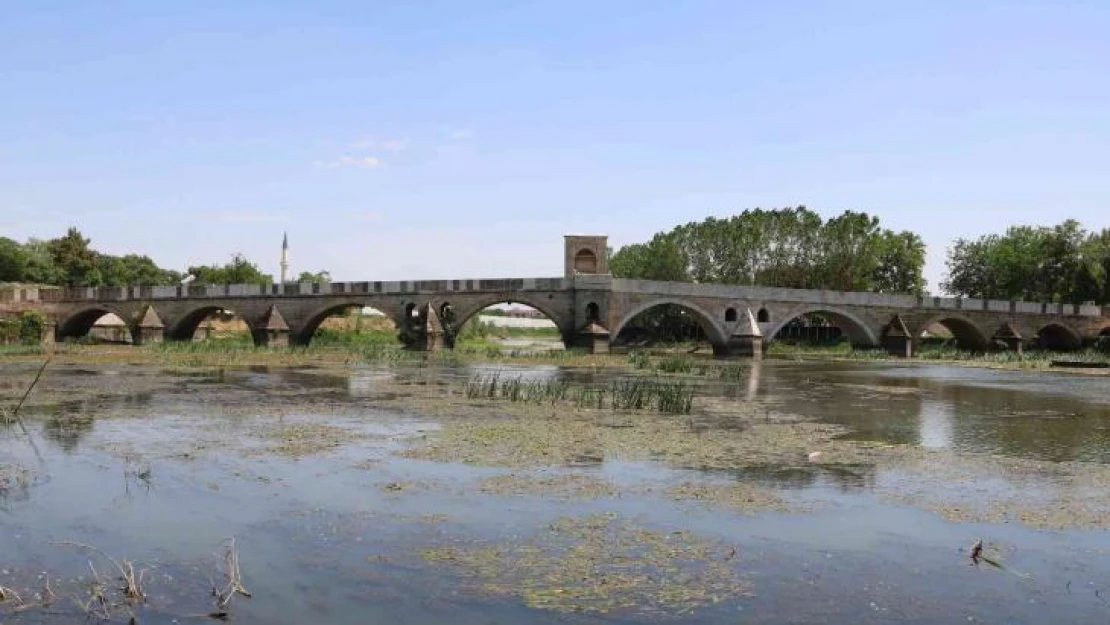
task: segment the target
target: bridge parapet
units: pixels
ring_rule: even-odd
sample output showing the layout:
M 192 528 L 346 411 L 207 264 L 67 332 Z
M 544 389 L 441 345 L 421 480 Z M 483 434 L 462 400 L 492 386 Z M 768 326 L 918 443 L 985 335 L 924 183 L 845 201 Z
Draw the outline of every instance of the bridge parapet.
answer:
M 862 292 L 846 292 L 836 291 L 671 282 L 621 279 L 611 279 L 612 290 L 617 293 L 650 294 L 677 297 L 706 297 L 752 301 L 794 302 L 801 304 L 819 304 L 842 307 L 855 306 L 898 309 L 925 309 L 979 311 L 1025 314 L 1093 317 L 1104 316 L 1104 307 L 1092 304 L 1071 304 L 1028 302 L 1017 300 L 989 300 L 974 298 L 935 297 Z
M 319 296 L 353 294 L 436 294 L 456 292 L 469 293 L 517 291 L 551 291 L 571 289 L 575 281 L 562 278 L 514 278 L 510 279 L 478 279 L 391 281 L 275 284 L 265 285 L 248 284 L 159 286 L 95 287 L 76 287 L 46 290 L 23 288 L 4 291 L 0 301 L 40 301 L 44 302 L 117 301 L 243 297 L 278 297 Z
M 1015 315 L 1041 315 L 1091 318 L 1110 317 L 1110 306 L 982 299 L 817 290 L 619 279 L 603 274 L 580 274 L 567 278 L 514 278 L 313 283 L 150 286 L 47 288 L 23 287 L 0 289 L 0 303 L 27 306 L 37 303 L 128 302 L 222 298 L 288 298 L 355 295 L 393 295 L 444 296 L 453 293 L 477 294 L 540 291 L 606 291 L 612 294 L 680 298 L 705 298 L 754 302 L 775 302 L 844 308 L 859 307 L 899 310 L 977 311 Z

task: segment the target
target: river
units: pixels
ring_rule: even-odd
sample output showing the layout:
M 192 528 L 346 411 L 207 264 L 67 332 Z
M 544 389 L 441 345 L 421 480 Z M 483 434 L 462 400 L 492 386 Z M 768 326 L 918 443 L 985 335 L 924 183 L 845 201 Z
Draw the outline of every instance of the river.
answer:
M 1105 623 L 1110 621 L 1110 568 L 1105 475 L 1110 455 L 1110 380 L 1102 377 L 919 365 L 764 361 L 727 380 L 698 379 L 692 416 L 597 414 L 602 426 L 568 430 L 567 438 L 514 439 L 513 422 L 579 421 L 582 409 L 568 404 L 490 417 L 507 405 L 468 399 L 458 390 L 475 375 L 501 374 L 601 388 L 634 372 L 549 365 L 477 365 L 173 369 L 129 364 L 61 364 L 51 367 L 24 412 L 28 436 L 13 421 L 0 433 L 0 586 L 20 595 L 0 603 L 0 621 L 17 623 L 68 622 L 85 612 L 145 623 L 183 623 L 222 609 L 240 623 L 956 623 Z M 798 433 L 767 461 L 735 462 L 745 439 L 761 432 L 761 419 Z M 116 591 L 118 572 L 109 557 L 143 571 L 143 600 L 127 600 Z M 228 586 L 226 554 L 233 536 L 246 595 L 216 606 Z M 17 397 L 35 372 L 31 363 L 4 363 L 0 390 Z M 972 564 L 967 550 L 980 538 L 999 567 Z M 690 431 L 688 448 L 634 433 Z M 97 577 L 108 605 L 88 604 Z M 561 456 L 563 443 L 583 447 L 573 463 Z M 749 421 L 734 424 L 728 415 L 742 409 Z

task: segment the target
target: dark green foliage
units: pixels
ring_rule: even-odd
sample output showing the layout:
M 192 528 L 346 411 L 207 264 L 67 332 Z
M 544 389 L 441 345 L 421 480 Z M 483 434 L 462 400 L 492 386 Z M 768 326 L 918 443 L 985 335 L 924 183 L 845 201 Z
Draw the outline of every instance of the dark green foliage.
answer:
M 249 261 L 240 253 L 235 253 L 230 262 L 222 266 L 214 265 L 188 267 L 188 273 L 196 278 L 195 283 L 199 285 L 208 284 L 254 284 L 267 285 L 274 282 L 272 275 L 263 273 L 256 264 Z
M 97 266 L 97 253 L 89 247 L 90 240 L 84 237 L 77 228 L 71 227 L 67 232 L 65 236 L 49 241 L 47 246 L 54 263 L 64 276 L 64 285 L 69 286 L 99 286 L 103 284 L 103 278 Z
M 0 281 L 44 285 L 79 286 L 169 285 L 178 283 L 182 277 L 178 272 L 162 269 L 149 257 L 134 254 L 114 256 L 98 252 L 90 246 L 90 240 L 84 237 L 78 229 L 70 228 L 64 236 L 47 241 L 32 239 L 23 244 L 0 237 Z
M 24 278 L 29 260 L 28 254 L 19 243 L 11 239 L 0 237 L 0 282 L 21 282 Z
M 34 284 L 53 285 L 63 285 L 67 283 L 68 278 L 63 271 L 55 262 L 50 250 L 48 242 L 32 239 L 22 246 L 27 255 L 27 262 L 21 278 L 15 281 Z
M 36 345 L 40 343 L 45 320 L 40 313 L 28 311 L 19 316 L 14 318 L 0 319 L 0 344 L 13 344 Z
M 131 254 L 119 257 L 101 254 L 97 254 L 97 266 L 104 285 L 111 286 L 143 285 L 148 286 L 177 284 L 181 279 L 181 273 L 160 268 L 149 257 Z
M 947 262 L 948 276 L 944 286 L 947 291 L 965 297 L 1077 303 L 1092 301 L 1103 303 L 1110 301 L 1110 228 L 1097 233 L 1088 233 L 1076 220 L 1069 220 L 1052 227 L 1014 226 L 1001 235 L 991 234 L 974 240 L 958 239 L 949 250 Z
M 877 218 L 864 213 L 849 211 L 827 221 L 804 207 L 773 210 L 754 209 L 725 219 L 712 218 L 679 226 L 668 232 L 658 234 L 648 243 L 625 246 L 612 255 L 609 267 L 615 277 L 627 278 L 856 291 L 918 293 L 922 291 L 925 248 L 919 236 L 911 232 L 896 232 L 882 229 Z
M 330 283 L 332 279 L 329 271 L 323 270 L 315 273 L 306 271 L 302 272 L 297 278 L 297 282 L 302 283 L 308 283 L 321 284 Z

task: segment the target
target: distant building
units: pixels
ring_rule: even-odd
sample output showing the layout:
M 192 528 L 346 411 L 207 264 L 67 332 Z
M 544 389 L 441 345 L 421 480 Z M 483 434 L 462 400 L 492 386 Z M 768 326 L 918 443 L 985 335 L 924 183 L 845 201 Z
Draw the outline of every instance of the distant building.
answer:
M 533 318 L 546 319 L 546 315 L 536 309 L 523 307 L 512 307 L 505 310 L 505 316 L 520 318 Z
M 283 241 L 281 250 L 280 265 L 280 283 L 283 284 L 287 283 L 288 279 L 288 271 L 289 265 L 288 252 L 289 248 L 288 241 L 287 232 L 283 232 Z

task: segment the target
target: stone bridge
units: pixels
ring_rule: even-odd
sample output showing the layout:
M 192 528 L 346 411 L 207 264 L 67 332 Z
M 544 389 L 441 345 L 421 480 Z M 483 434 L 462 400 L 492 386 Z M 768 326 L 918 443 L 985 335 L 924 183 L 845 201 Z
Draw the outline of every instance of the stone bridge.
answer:
M 32 309 L 47 317 L 46 341 L 74 339 L 86 335 L 97 319 L 110 312 L 125 320 L 135 343 L 169 340 L 191 340 L 202 321 L 216 312 L 233 311 L 245 321 L 258 345 L 308 344 L 324 319 L 354 307 L 373 307 L 391 318 L 408 346 L 424 350 L 453 346 L 455 336 L 467 319 L 494 304 L 515 303 L 532 306 L 553 320 L 566 344 L 602 352 L 638 314 L 663 306 L 679 306 L 697 322 L 718 355 L 757 355 L 764 340 L 772 340 L 789 321 L 814 313 L 834 322 L 855 346 L 884 348 L 908 355 L 927 328 L 937 323 L 947 327 L 962 347 L 982 350 L 999 343 L 1014 348 L 1033 343 L 1059 348 L 1072 348 L 1110 336 L 1110 307 L 864 293 L 615 279 L 608 274 L 605 236 L 567 236 L 564 277 L 551 278 L 479 279 L 260 285 L 150 286 L 52 289 L 17 289 L 0 293 L 0 314 L 13 315 Z

